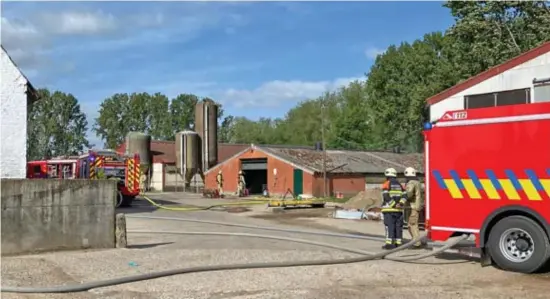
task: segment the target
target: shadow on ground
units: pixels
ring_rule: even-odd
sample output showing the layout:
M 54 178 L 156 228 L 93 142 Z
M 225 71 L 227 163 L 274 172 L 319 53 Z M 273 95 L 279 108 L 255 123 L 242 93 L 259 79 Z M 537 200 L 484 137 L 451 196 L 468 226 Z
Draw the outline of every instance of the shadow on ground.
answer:
M 140 244 L 132 245 L 128 245 L 127 248 L 132 249 L 144 249 L 156 247 L 166 245 L 174 244 L 174 242 L 161 242 L 159 243 Z

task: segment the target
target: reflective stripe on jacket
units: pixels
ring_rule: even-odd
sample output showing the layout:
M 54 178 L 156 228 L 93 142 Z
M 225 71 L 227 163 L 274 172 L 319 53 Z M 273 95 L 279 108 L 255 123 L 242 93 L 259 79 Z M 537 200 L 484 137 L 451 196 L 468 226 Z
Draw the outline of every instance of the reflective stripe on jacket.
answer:
M 382 186 L 382 194 L 383 200 L 381 210 L 383 212 L 402 212 L 405 204 L 407 200 L 407 195 L 405 190 L 398 180 L 394 178 L 389 178 Z M 397 206 L 399 204 L 402 206 Z

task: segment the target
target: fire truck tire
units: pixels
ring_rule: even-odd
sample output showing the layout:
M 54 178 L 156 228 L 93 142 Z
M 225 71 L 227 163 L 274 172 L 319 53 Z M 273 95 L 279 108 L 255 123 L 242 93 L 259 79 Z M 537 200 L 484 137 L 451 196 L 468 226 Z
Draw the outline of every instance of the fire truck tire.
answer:
M 505 270 L 523 273 L 532 273 L 541 269 L 550 258 L 550 241 L 545 231 L 540 225 L 530 218 L 523 216 L 511 216 L 503 219 L 496 223 L 490 232 L 487 245 L 489 253 L 497 266 Z
M 120 206 L 123 207 L 129 207 L 131 206 L 133 201 L 135 197 L 133 196 L 123 196 L 122 202 Z

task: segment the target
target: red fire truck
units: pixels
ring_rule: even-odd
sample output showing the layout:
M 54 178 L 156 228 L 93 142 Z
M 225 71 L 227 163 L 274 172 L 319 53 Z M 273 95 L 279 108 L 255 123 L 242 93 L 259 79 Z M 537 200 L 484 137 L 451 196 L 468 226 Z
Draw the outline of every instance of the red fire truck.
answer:
M 112 150 L 90 150 L 88 153 L 80 156 L 76 159 L 56 159 L 36 161 L 31 161 L 27 163 L 27 178 L 32 179 L 42 178 L 47 179 L 55 178 L 64 179 L 74 179 L 78 178 L 87 179 L 114 179 L 118 180 L 118 185 L 117 206 L 130 206 L 135 197 L 139 195 L 140 189 L 140 162 L 139 155 L 127 156 L 123 156 Z
M 130 206 L 135 197 L 140 193 L 140 162 L 139 155 L 127 156 L 121 155 L 115 151 L 111 150 L 90 150 L 87 154 L 80 156 L 77 161 L 77 178 L 102 179 L 118 179 L 118 195 L 117 206 Z
M 464 110 L 447 112 L 436 123 L 427 123 L 424 127 L 425 142 L 426 228 L 431 240 L 442 241 L 456 235 L 473 234 L 477 245 L 481 250 L 482 265 L 495 264 L 502 269 L 530 274 L 543 268 L 550 258 L 550 102 Z
M 77 159 L 69 159 L 55 158 L 49 160 L 31 161 L 27 163 L 27 178 L 31 179 L 34 178 L 47 178 L 72 179 L 76 177 L 76 169 Z

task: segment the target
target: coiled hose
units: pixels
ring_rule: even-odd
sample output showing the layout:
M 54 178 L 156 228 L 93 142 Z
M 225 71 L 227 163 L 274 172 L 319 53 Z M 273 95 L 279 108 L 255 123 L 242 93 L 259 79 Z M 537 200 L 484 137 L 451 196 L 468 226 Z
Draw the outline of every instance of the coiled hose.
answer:
M 17 287 L 1 286 L 1 292 L 24 293 L 59 293 L 82 292 L 97 288 L 141 281 L 182 274 L 213 271 L 266 268 L 277 268 L 307 266 L 314 266 L 344 264 L 363 262 L 383 258 L 393 253 L 404 250 L 425 239 L 425 235 L 394 249 L 379 253 L 366 255 L 359 257 L 340 259 L 329 259 L 305 261 L 257 263 L 202 266 L 175 269 L 123 277 L 99 281 L 80 284 L 49 287 Z M 410 256 L 403 259 L 419 259 L 435 255 L 452 247 L 466 237 L 462 236 L 449 242 L 444 246 L 427 254 L 416 256 Z M 361 252 L 356 250 L 357 253 Z

